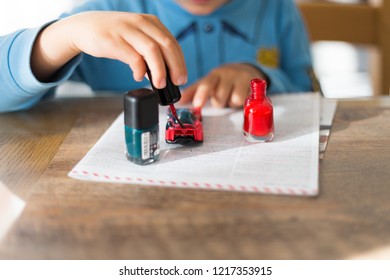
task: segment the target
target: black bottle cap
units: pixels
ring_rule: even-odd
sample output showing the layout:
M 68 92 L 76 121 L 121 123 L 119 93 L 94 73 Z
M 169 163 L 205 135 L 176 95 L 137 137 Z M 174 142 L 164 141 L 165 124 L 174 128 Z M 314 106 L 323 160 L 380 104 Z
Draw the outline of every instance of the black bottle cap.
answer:
M 141 130 L 148 129 L 158 124 L 159 120 L 158 95 L 155 92 L 149 89 L 142 88 L 137 90 L 129 91 L 124 97 L 124 115 L 125 125 L 131 128 L 137 129 Z
M 153 89 L 153 90 L 157 92 L 160 100 L 160 104 L 164 106 L 170 105 L 175 103 L 179 101 L 181 98 L 181 94 L 180 90 L 178 86 L 174 85 L 170 77 L 169 70 L 170 69 L 166 68 L 166 87 L 162 89 L 159 89 L 155 88 L 152 82 L 152 77 L 149 68 L 147 68 L 147 73 L 149 77 L 150 82 Z

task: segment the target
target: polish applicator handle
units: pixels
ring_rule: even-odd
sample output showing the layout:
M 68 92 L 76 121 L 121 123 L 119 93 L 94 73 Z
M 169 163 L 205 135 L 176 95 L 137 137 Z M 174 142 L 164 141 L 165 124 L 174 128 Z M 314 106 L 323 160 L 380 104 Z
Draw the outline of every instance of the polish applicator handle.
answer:
M 158 89 L 154 87 L 152 80 L 152 76 L 149 68 L 147 64 L 147 74 L 151 85 L 154 91 L 158 93 L 159 98 L 160 102 L 161 105 L 165 106 L 169 105 L 172 115 L 177 122 L 182 127 L 180 128 L 184 128 L 183 124 L 178 117 L 177 114 L 174 104 L 174 103 L 178 102 L 181 98 L 181 93 L 179 87 L 173 84 L 172 80 L 171 80 L 168 67 L 166 67 L 166 87 L 162 89 Z
M 153 90 L 157 92 L 159 96 L 161 105 L 165 106 L 173 104 L 177 102 L 181 99 L 181 94 L 180 90 L 178 86 L 174 85 L 170 77 L 169 70 L 166 66 L 166 87 L 162 89 L 158 89 L 154 87 L 152 80 L 152 76 L 149 68 L 147 65 L 147 74 L 149 78 Z

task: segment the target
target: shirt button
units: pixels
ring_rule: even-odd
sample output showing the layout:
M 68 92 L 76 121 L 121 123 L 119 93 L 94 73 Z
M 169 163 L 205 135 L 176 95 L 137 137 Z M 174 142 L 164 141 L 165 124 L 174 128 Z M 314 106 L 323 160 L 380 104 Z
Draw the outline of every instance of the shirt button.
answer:
M 212 24 L 208 23 L 206 23 L 205 25 L 204 23 L 204 28 L 203 28 L 205 32 L 206 32 L 208 33 L 213 31 L 214 30 L 214 26 Z

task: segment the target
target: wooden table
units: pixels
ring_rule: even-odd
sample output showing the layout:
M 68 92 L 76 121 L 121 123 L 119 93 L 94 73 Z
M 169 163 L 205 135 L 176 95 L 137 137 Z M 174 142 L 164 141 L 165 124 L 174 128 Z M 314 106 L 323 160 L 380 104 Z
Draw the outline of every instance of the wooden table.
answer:
M 315 198 L 293 197 L 241 193 L 119 185 L 79 181 L 67 177 L 67 173 L 86 153 L 120 112 L 122 108 L 122 99 L 118 97 L 87 99 L 64 99 L 48 101 L 27 112 L 0 115 L 0 179 L 14 192 L 28 202 L 25 211 L 0 245 L 0 258 L 25 259 L 303 259 L 344 259 L 353 258 L 390 246 L 390 97 L 357 101 L 347 100 L 339 102 L 327 151 L 320 167 L 320 195 Z

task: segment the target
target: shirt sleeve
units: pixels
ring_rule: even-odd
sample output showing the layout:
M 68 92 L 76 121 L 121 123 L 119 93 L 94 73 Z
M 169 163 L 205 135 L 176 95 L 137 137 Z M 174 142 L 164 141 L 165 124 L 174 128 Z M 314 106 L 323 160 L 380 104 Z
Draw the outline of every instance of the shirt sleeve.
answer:
M 33 45 L 38 34 L 43 27 L 32 29 L 24 29 L 2 37 L 0 37 L 0 112 L 6 112 L 27 109 L 31 107 L 40 101 L 42 97 L 52 89 L 69 79 L 75 69 L 81 60 L 81 54 L 70 61 L 56 73 L 55 78 L 49 83 L 43 83 L 38 80 L 32 72 L 30 62 L 30 58 Z
M 279 93 L 298 92 L 302 92 L 310 91 L 311 89 L 298 82 L 294 83 L 290 77 L 288 76 L 286 72 L 278 68 L 274 68 L 266 67 L 262 65 L 258 64 L 257 67 L 265 74 L 269 81 L 268 90 L 271 93 Z
M 279 25 L 278 36 L 280 56 L 280 64 L 278 68 L 269 68 L 262 66 L 260 66 L 265 74 L 268 75 L 271 81 L 270 92 L 305 92 L 313 90 L 310 75 L 312 68 L 312 62 L 310 48 L 310 43 L 307 34 L 306 29 L 297 6 L 293 1 L 289 0 L 290 1 L 279 1 L 280 9 L 279 20 L 281 20 Z
M 312 62 L 310 48 L 310 44 L 305 27 L 298 9 L 292 0 L 271 1 L 274 9 L 273 18 L 276 29 L 275 28 L 279 61 L 278 66 L 274 67 L 269 67 L 262 64 L 256 60 L 252 61 L 245 61 L 256 67 L 267 76 L 269 82 L 268 93 L 282 93 L 307 92 L 313 90 L 310 74 L 312 71 Z
M 313 90 L 311 78 L 312 68 L 312 62 L 310 50 L 310 43 L 301 16 L 297 7 L 292 0 L 268 0 L 268 9 L 267 22 L 264 26 L 264 32 L 274 32 L 275 39 L 265 43 L 275 48 L 277 61 L 274 66 L 270 66 L 262 64 L 258 57 L 247 57 L 236 62 L 241 63 L 249 64 L 253 66 L 263 73 L 267 81 L 269 93 L 287 93 L 308 92 Z
M 279 93 L 296 92 L 300 91 L 298 86 L 294 85 L 290 80 L 284 71 L 278 68 L 274 68 L 266 67 L 258 62 L 254 59 L 252 60 L 241 60 L 239 63 L 247 64 L 252 66 L 264 75 L 264 77 L 267 82 L 267 91 L 270 93 Z

